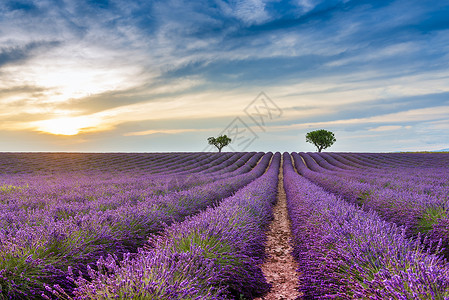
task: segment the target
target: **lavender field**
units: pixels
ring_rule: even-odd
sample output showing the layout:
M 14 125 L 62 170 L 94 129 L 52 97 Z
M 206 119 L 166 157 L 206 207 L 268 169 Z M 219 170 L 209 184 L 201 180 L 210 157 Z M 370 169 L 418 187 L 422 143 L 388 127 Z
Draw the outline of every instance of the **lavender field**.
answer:
M 221 153 L 0 153 L 0 299 L 251 299 L 269 294 L 270 285 L 260 267 L 269 257 L 265 254 L 266 234 L 277 199 L 279 179 L 283 179 L 292 234 L 293 255 L 298 264 L 297 285 L 300 299 L 449 299 L 449 216 L 448 211 L 449 189 L 449 155 L 445 153 L 283 153 Z

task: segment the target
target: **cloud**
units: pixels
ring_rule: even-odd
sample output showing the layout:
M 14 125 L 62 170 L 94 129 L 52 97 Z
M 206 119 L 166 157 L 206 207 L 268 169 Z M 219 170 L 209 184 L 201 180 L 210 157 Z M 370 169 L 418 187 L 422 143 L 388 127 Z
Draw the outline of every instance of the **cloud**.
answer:
M 6 7 L 11 11 L 19 11 L 32 12 L 36 10 L 38 8 L 30 1 L 6 1 Z
M 418 128 L 444 127 L 443 119 L 447 113 L 449 87 L 449 7 L 444 1 L 427 3 L 418 0 L 340 1 L 305 0 L 285 1 L 254 0 L 248 1 L 196 1 L 174 0 L 163 1 L 85 0 L 78 1 L 32 0 L 26 1 L 4 1 L 0 3 L 0 130 L 36 130 L 38 122 L 63 119 L 96 121 L 78 128 L 82 136 L 96 137 L 106 145 L 112 145 L 114 134 L 138 144 L 139 138 L 155 139 L 159 131 L 175 139 L 184 133 L 177 131 L 187 127 L 189 135 L 198 137 L 206 130 L 219 130 L 236 116 L 245 117 L 243 109 L 261 91 L 265 91 L 285 112 L 283 118 L 271 123 L 273 132 L 294 135 L 295 131 L 317 126 L 333 126 L 347 133 L 365 131 L 375 140 L 378 135 L 395 133 L 394 129 L 408 131 L 411 138 Z M 198 118 L 205 121 L 199 126 L 191 126 Z M 176 124 L 170 128 L 167 119 Z
M 393 129 L 404 128 L 409 129 L 411 124 L 416 124 L 436 120 L 446 120 L 449 113 L 449 106 L 441 106 L 439 107 L 433 107 L 403 111 L 402 112 L 386 114 L 363 118 L 350 118 L 328 121 L 319 121 L 286 125 L 277 125 L 272 127 L 274 128 L 286 130 L 287 129 L 299 129 L 315 127 L 342 128 L 354 126 L 358 128 L 370 130 L 371 129 L 373 124 L 389 124 L 387 125 L 382 125 L 377 127 L 378 130 L 371 130 L 372 131 L 382 131 L 386 129 Z M 405 126 L 401 125 L 403 124 L 408 124 Z M 400 125 L 395 125 L 399 123 Z
M 386 126 L 381 126 L 369 129 L 369 131 L 393 131 L 398 130 L 403 128 L 410 129 L 411 127 L 412 126 L 407 126 L 393 125 L 384 125 Z
M 176 134 L 190 132 L 198 132 L 201 130 L 195 129 L 168 129 L 164 130 L 148 130 L 135 132 L 125 133 L 124 136 L 139 136 L 155 134 Z
M 449 120 L 438 120 L 440 121 L 435 121 L 429 122 L 426 124 L 429 129 L 436 130 L 442 130 L 446 131 L 449 130 Z
M 258 24 L 263 23 L 270 19 L 269 13 L 265 10 L 266 1 L 260 0 L 252 0 L 246 1 L 240 0 L 228 1 L 230 2 L 222 1 L 218 1 L 219 4 L 224 14 L 231 17 L 234 17 L 246 24 Z
M 4 97 L 21 94 L 27 94 L 27 95 L 39 93 L 43 92 L 46 89 L 41 88 L 41 87 L 25 85 L 20 85 L 22 86 L 15 86 L 2 89 L 0 89 L 0 99 Z
M 27 60 L 36 55 L 44 51 L 54 47 L 60 45 L 60 42 L 56 41 L 42 41 L 38 42 L 30 42 L 23 45 L 12 46 L 2 47 L 0 49 L 0 68 L 5 65 L 22 63 Z

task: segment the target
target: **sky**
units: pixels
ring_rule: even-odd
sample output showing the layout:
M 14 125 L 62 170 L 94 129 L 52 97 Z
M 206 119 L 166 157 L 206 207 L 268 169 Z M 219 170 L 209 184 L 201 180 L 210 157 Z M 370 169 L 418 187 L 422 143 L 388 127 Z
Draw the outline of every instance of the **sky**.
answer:
M 324 129 L 334 132 L 337 142 L 328 151 L 364 152 L 431 151 L 449 148 L 449 1 L 395 0 L 327 0 L 268 0 L 228 1 L 218 0 L 198 1 L 176 0 L 153 1 L 113 0 L 2 0 L 0 4 L 0 152 L 18 151 L 133 152 L 212 151 L 207 145 L 207 137 L 227 134 L 234 141 L 223 151 L 315 151 L 315 147 L 305 141 L 306 132 Z

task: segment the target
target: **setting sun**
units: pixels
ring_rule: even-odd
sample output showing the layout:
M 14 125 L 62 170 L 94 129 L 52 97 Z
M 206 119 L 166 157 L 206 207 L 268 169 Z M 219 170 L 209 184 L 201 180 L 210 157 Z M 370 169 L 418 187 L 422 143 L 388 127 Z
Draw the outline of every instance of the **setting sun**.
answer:
M 79 133 L 95 126 L 100 122 L 86 117 L 65 117 L 35 122 L 36 130 L 48 133 L 58 135 L 75 135 Z

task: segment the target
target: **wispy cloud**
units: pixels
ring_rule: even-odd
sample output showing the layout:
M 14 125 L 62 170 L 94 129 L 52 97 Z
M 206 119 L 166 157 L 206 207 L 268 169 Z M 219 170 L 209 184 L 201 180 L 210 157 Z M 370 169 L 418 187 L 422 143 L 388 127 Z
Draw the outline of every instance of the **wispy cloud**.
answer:
M 155 134 L 176 134 L 190 132 L 197 132 L 202 130 L 194 129 L 167 129 L 165 130 L 148 130 L 135 132 L 125 133 L 124 136 L 139 136 Z
M 412 127 L 410 126 L 392 125 L 388 125 L 384 126 L 381 126 L 373 128 L 370 128 L 369 131 L 392 131 L 404 128 L 406 129 L 410 129 Z
M 21 63 L 40 53 L 41 54 L 45 51 L 53 47 L 58 46 L 59 42 L 55 41 L 46 42 L 45 40 L 40 42 L 30 42 L 23 45 L 7 46 L 0 48 L 0 67 L 10 64 L 16 64 Z
M 371 139 L 381 139 L 373 134 L 387 135 L 402 130 L 412 139 L 422 130 L 441 130 L 448 115 L 449 71 L 449 5 L 443 1 L 427 3 L 418 0 L 340 1 L 305 0 L 285 1 L 254 0 L 248 1 L 186 1 L 182 0 L 156 1 L 71 1 L 41 0 L 17 1 L 9 0 L 0 2 L 0 131 L 41 132 L 59 120 L 70 120 L 83 138 L 83 145 L 95 146 L 95 139 L 107 139 L 117 135 L 130 139 L 149 138 L 158 139 L 156 132 L 176 138 L 188 134 L 202 139 L 207 130 L 216 130 L 237 116 L 244 116 L 243 108 L 262 90 L 267 92 L 285 112 L 282 119 L 271 124 L 273 132 L 292 135 L 292 130 L 306 130 L 314 126 L 333 127 L 339 130 L 368 131 Z M 137 124 L 168 121 L 179 120 L 174 127 L 141 128 Z M 197 128 L 188 125 L 198 119 L 208 120 Z M 271 142 L 261 140 L 254 145 L 268 148 Z M 354 141 L 347 137 L 348 151 Z M 140 149 L 136 139 L 134 146 Z

